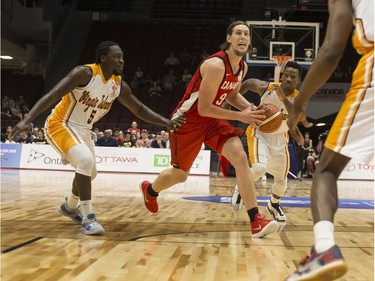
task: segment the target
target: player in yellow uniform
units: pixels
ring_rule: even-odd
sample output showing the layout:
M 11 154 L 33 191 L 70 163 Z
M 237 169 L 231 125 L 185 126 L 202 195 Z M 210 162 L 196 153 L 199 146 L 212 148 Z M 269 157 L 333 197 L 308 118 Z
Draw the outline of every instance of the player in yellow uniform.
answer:
M 319 166 L 314 176 L 311 192 L 311 206 L 314 225 L 314 231 L 315 241 L 311 251 L 311 255 L 303 260 L 297 270 L 285 280 L 287 281 L 306 280 L 333 280 L 345 274 L 347 270 L 347 266 L 339 248 L 335 243 L 334 234 L 334 215 L 338 208 L 337 180 L 341 172 L 352 158 L 367 162 L 373 161 L 374 153 L 374 0 L 328 0 L 329 16 L 327 29 L 324 41 L 300 89 L 300 93 L 293 105 L 288 122 L 291 135 L 302 145 L 303 137 L 297 126 L 298 121 L 305 117 L 304 108 L 308 100 L 327 80 L 335 70 L 344 52 L 349 37 L 353 30 L 353 23 L 355 28 L 352 38 L 353 47 L 362 55 L 353 74 L 351 86 L 344 102 L 329 133 L 320 159 Z
M 72 192 L 59 207 L 60 213 L 69 217 L 74 221 L 82 225 L 81 233 L 92 235 L 99 235 L 105 233 L 104 229 L 98 222 L 92 210 L 91 195 L 91 182 L 97 175 L 94 147 L 90 135 L 91 126 L 108 112 L 116 98 L 136 116 L 150 123 L 167 127 L 171 130 L 176 128 L 184 122 L 184 117 L 173 120 L 166 119 L 148 108 L 135 97 L 127 83 L 121 77 L 124 65 L 123 52 L 117 43 L 110 41 L 104 41 L 97 46 L 95 55 L 96 59 L 94 64 L 81 65 L 76 67 L 52 89 L 38 101 L 22 121 L 17 124 L 13 131 L 13 135 L 17 135 L 21 131 L 29 127 L 31 122 L 39 115 L 61 99 L 45 122 L 45 131 L 48 142 L 60 153 L 64 164 L 69 163 L 75 168 L 75 175 L 72 186 Z
M 251 91 L 260 94 L 260 104 L 266 103 L 276 105 L 283 114 L 283 120 L 279 129 L 271 133 L 266 133 L 262 132 L 256 127 L 249 125 L 246 131 L 248 146 L 249 158 L 252 166 L 251 171 L 255 181 L 261 178 L 267 172 L 274 177 L 274 181 L 270 200 L 267 205 L 268 212 L 273 215 L 274 219 L 280 222 L 286 222 L 286 217 L 280 206 L 280 201 L 287 187 L 287 177 L 290 166 L 290 161 L 288 145 L 289 139 L 288 131 L 289 129 L 286 122 L 288 116 L 288 112 L 294 99 L 299 94 L 296 88 L 301 81 L 302 69 L 300 65 L 293 61 L 289 61 L 285 66 L 281 83 L 277 82 L 268 82 L 252 78 L 243 82 L 240 91 L 241 94 Z M 234 210 L 239 211 L 242 205 L 241 198 L 235 188 L 231 202 Z M 306 126 L 310 126 L 306 122 Z

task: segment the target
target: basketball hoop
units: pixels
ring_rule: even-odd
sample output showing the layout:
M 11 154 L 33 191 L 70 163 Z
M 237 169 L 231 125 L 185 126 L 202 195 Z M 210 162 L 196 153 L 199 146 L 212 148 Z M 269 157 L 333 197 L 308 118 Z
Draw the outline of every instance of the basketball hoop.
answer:
M 279 82 L 280 78 L 280 75 L 283 70 L 284 70 L 285 66 L 288 61 L 293 59 L 293 57 L 292 56 L 288 56 L 276 55 L 277 56 L 272 56 L 272 58 L 276 63 L 276 65 L 274 73 L 274 80 L 275 82 Z

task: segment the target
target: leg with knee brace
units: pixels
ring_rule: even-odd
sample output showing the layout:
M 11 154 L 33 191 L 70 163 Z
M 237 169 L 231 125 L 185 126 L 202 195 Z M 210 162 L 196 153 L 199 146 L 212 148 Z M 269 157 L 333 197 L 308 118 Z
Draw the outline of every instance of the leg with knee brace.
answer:
M 91 182 L 92 176 L 96 174 L 96 170 L 95 157 L 86 144 L 79 144 L 72 147 L 66 154 L 66 158 L 76 170 L 76 174 L 73 185 L 73 189 L 76 188 L 78 189 L 80 200 L 91 200 Z
M 92 177 L 96 172 L 95 161 L 95 157 L 93 153 L 86 144 L 82 143 L 74 146 L 69 149 L 69 150 L 66 154 L 66 158 L 76 170 L 77 173 L 90 177 Z
M 251 170 L 254 181 L 256 181 L 260 179 L 264 174 L 265 176 L 266 170 L 266 165 L 265 163 L 257 162 L 252 165 Z

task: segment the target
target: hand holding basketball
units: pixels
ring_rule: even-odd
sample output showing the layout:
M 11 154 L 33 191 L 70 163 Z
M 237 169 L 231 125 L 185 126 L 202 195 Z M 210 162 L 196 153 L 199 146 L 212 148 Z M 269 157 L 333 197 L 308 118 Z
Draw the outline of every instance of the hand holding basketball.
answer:
M 265 110 L 263 109 L 257 109 L 251 106 L 240 112 L 240 117 L 238 120 L 244 123 L 251 124 L 255 126 L 257 126 L 264 121 L 265 117 Z
M 265 133 L 270 133 L 274 132 L 278 129 L 279 129 L 282 123 L 283 119 L 282 113 L 281 112 L 277 106 L 272 104 L 262 104 L 256 109 L 262 109 L 265 111 L 265 115 L 266 117 L 264 121 L 259 124 L 259 130 Z

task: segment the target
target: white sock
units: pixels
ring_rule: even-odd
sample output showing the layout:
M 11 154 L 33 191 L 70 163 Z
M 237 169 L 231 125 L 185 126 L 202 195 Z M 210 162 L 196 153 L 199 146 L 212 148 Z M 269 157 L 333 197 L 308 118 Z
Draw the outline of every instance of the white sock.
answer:
M 67 207 L 70 209 L 74 209 L 72 210 L 76 209 L 79 201 L 79 197 L 75 195 L 72 192 L 68 197 L 67 202 Z
M 315 250 L 319 253 L 326 251 L 330 248 L 335 245 L 334 234 L 334 226 L 333 222 L 327 221 L 320 221 L 314 225 L 315 245 Z
M 88 214 L 93 213 L 92 210 L 92 204 L 91 200 L 84 200 L 86 201 L 81 201 L 81 209 L 84 217 L 87 217 Z

